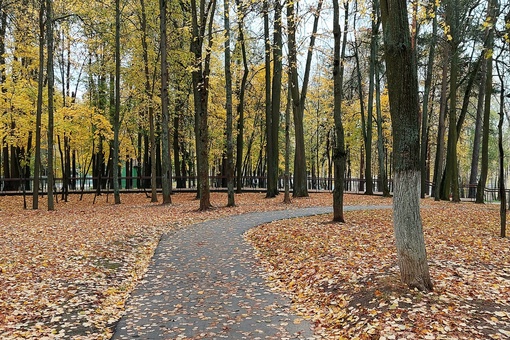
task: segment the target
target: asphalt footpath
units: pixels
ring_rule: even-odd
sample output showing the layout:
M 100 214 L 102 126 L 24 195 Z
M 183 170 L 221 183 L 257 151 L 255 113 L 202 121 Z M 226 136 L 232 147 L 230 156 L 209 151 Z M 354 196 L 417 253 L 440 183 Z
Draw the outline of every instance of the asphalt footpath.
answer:
M 251 213 L 227 217 L 200 223 L 164 235 L 157 247 L 147 273 L 127 301 L 126 312 L 116 326 L 112 339 L 318 339 L 313 334 L 310 323 L 293 314 L 290 308 L 290 300 L 268 288 L 264 281 L 263 274 L 257 263 L 253 248 L 243 238 L 243 234 L 250 228 L 277 220 L 331 213 L 332 207 L 313 207 L 307 208 Z M 347 206 L 343 210 L 379 209 L 383 207 Z

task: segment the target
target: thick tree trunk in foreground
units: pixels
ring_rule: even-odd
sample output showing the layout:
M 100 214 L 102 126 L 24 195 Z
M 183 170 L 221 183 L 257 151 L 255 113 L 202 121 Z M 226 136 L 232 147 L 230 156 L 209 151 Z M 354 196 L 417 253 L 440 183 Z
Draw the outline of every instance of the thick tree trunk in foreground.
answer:
M 398 260 L 402 281 L 411 288 L 417 288 L 423 291 L 432 290 L 432 284 L 429 273 L 419 205 L 421 174 L 420 176 L 419 110 L 417 77 L 414 66 L 414 50 L 412 49 L 407 14 L 406 0 L 382 0 L 381 4 L 389 96 L 393 131 L 394 149 L 394 177 L 395 181 L 394 192 L 394 229 L 396 241 Z

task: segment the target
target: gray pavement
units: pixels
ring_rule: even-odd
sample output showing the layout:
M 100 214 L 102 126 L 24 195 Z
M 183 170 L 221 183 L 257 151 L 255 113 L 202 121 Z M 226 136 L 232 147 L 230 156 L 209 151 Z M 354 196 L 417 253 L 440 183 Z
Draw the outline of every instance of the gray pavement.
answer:
M 147 273 L 142 281 L 134 291 L 127 303 L 126 312 L 117 325 L 112 339 L 315 339 L 310 323 L 300 319 L 290 311 L 290 300 L 268 289 L 258 266 L 252 247 L 243 240 L 243 233 L 254 226 L 282 219 L 331 213 L 332 207 L 315 207 L 309 208 L 251 213 L 223 218 L 200 223 L 163 236 L 157 248 Z M 376 209 L 381 207 L 357 207 L 344 207 L 345 210 Z

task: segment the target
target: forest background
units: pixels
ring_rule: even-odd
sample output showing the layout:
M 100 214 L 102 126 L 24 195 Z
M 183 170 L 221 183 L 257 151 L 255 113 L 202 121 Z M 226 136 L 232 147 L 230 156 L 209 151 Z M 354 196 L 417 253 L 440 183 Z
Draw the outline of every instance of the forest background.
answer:
M 47 191 L 51 201 L 55 190 L 61 191 L 64 201 L 71 190 L 114 188 L 116 202 L 120 202 L 119 189 L 150 188 L 153 202 L 157 200 L 157 189 L 163 188 L 163 202 L 169 202 L 172 188 L 198 188 L 202 208 L 207 208 L 209 185 L 229 187 L 265 187 L 270 198 L 283 188 L 285 173 L 291 177 L 294 196 L 307 196 L 309 189 L 333 189 L 333 166 L 338 140 L 334 120 L 332 4 L 328 3 L 224 1 L 129 1 L 101 2 L 4 0 L 0 1 L 1 170 L 3 191 L 34 191 L 33 208 L 37 207 L 38 191 Z M 502 150 L 508 143 L 508 88 L 510 5 L 494 1 L 450 0 L 409 3 L 412 47 L 416 50 L 415 66 L 420 86 L 422 193 L 442 199 L 473 197 L 482 202 L 485 185 L 495 188 L 508 167 L 498 168 L 498 123 L 500 127 Z M 345 172 L 347 190 L 389 193 L 391 183 L 392 145 L 379 2 L 361 0 L 340 2 L 342 87 L 341 118 L 345 134 Z

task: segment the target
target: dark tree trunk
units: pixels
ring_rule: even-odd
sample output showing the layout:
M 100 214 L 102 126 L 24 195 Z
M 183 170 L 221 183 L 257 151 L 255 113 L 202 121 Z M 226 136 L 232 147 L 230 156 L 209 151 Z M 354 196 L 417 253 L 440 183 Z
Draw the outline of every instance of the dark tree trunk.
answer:
M 224 0 L 224 29 L 225 33 L 224 52 L 225 84 L 226 98 L 226 102 L 225 106 L 226 110 L 226 168 L 227 190 L 227 194 L 228 198 L 227 205 L 229 207 L 235 206 L 234 185 L 234 173 L 233 150 L 233 114 L 232 91 L 231 53 L 230 44 L 231 44 L 230 23 L 229 17 L 230 5 L 228 0 Z
M 447 107 L 448 71 L 448 64 L 445 62 L 443 65 L 442 76 L 442 80 L 440 102 L 440 112 L 438 126 L 438 132 L 436 146 L 436 154 L 434 166 L 434 173 L 433 180 L 434 184 L 433 189 L 433 194 L 436 201 L 439 201 L 441 196 L 440 183 L 442 181 L 442 177 L 444 160 L 444 146 L 445 124 L 445 119 Z M 446 60 L 448 55 L 445 51 L 445 58 Z
M 242 174 L 244 139 L 244 102 L 247 82 L 249 71 L 248 66 L 245 40 L 244 35 L 244 25 L 245 7 L 242 1 L 236 0 L 236 4 L 238 16 L 238 42 L 240 46 L 243 66 L 243 73 L 240 85 L 238 91 L 238 101 L 237 110 L 238 118 L 237 129 L 238 131 L 236 143 L 236 147 L 237 151 L 236 156 L 236 163 L 237 185 L 236 191 L 241 194 L 242 188 Z
M 339 16 L 340 18 L 338 1 L 333 1 L 334 14 L 333 19 L 334 49 L 333 79 L 334 81 L 334 112 L 335 134 L 335 144 L 333 150 L 334 174 L 333 209 L 333 220 L 339 222 L 344 222 L 343 204 L 344 182 L 344 176 L 346 164 L 346 154 L 344 138 L 344 133 L 342 121 L 343 78 L 344 72 L 344 62 L 347 38 L 348 18 L 349 9 L 348 5 L 348 1 L 344 1 L 344 30 L 343 37 L 340 29 Z
M 278 193 L 279 147 L 279 125 L 281 101 L 282 73 L 282 52 L 283 48 L 282 33 L 282 5 L 279 0 L 275 2 L 275 7 L 273 49 L 273 76 L 271 84 L 271 106 L 269 130 L 267 132 L 267 149 L 266 153 L 267 161 L 267 197 L 275 197 Z
M 169 127 L 170 122 L 169 107 L 168 78 L 167 45 L 167 0 L 159 0 L 160 12 L 160 41 L 161 63 L 161 126 L 161 138 L 162 184 L 162 188 L 163 204 L 171 204 L 171 184 L 172 172 L 170 160 Z

